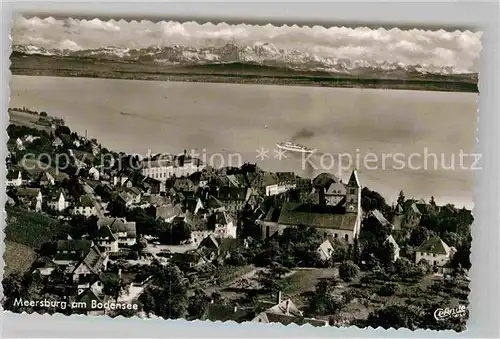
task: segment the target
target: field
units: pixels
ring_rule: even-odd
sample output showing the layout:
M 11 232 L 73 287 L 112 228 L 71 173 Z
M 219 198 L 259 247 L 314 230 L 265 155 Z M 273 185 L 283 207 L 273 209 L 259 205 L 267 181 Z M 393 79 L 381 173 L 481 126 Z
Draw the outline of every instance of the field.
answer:
M 26 112 L 19 111 L 14 109 L 9 109 L 9 122 L 12 124 L 42 130 L 48 133 L 51 131 L 50 127 L 41 125 L 37 123 L 41 117 L 39 115 Z
M 68 231 L 68 226 L 63 225 L 58 221 L 42 214 L 14 208 L 6 208 L 7 216 L 7 220 L 5 230 L 5 237 L 6 241 L 16 242 L 16 243 L 25 245 L 31 248 L 38 249 L 44 243 L 52 241 L 57 238 L 62 239 L 66 238 Z
M 30 247 L 16 242 L 5 240 L 5 250 L 3 256 L 5 265 L 4 268 L 4 275 L 6 276 L 12 273 L 17 273 L 22 274 L 28 270 L 36 259 L 37 255 L 35 251 Z

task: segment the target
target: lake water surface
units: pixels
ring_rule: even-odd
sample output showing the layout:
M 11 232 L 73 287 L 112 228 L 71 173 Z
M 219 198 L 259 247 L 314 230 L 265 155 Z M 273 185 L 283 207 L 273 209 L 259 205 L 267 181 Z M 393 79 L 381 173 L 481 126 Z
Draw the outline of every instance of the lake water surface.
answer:
M 461 93 L 286 86 L 143 81 L 105 79 L 19 76 L 12 76 L 10 107 L 25 107 L 65 119 L 68 126 L 76 132 L 97 138 L 106 148 L 145 155 L 149 152 L 181 152 L 185 149 L 197 149 L 216 165 L 221 163 L 238 165 L 238 153 L 243 161 L 256 161 L 263 168 L 276 171 L 294 171 L 299 174 L 311 176 L 323 171 L 339 173 L 339 154 L 350 153 L 353 165 L 359 168 L 362 185 L 379 191 L 391 202 L 402 189 L 406 196 L 429 199 L 433 195 L 438 203 L 451 203 L 472 208 L 473 184 L 473 170 L 460 169 L 459 152 L 470 154 L 475 150 L 477 94 Z M 290 139 L 327 154 L 321 157 L 317 154 L 310 158 L 310 163 L 304 167 L 305 160 L 299 155 L 286 154 L 287 158 L 281 160 L 275 159 L 275 144 Z M 258 161 L 256 149 L 269 149 L 269 158 Z M 429 154 L 427 168 L 423 170 L 425 154 L 436 153 L 438 162 Z M 464 157 L 463 167 L 471 168 L 472 157 Z M 403 170 L 393 158 L 397 153 L 404 162 Z M 454 156 L 455 169 L 443 169 L 442 158 L 446 167 L 451 165 Z M 345 168 L 348 163 L 345 154 L 340 161 Z M 216 152 L 220 157 L 209 157 Z M 386 157 L 384 166 L 381 157 Z

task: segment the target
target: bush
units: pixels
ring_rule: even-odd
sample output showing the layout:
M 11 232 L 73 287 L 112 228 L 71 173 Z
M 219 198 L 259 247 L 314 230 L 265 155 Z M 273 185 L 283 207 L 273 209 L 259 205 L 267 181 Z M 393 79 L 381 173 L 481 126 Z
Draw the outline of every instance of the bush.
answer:
M 346 282 L 349 282 L 355 279 L 359 276 L 360 270 L 358 266 L 351 261 L 350 260 L 342 263 L 339 267 L 339 277 Z
M 130 260 L 137 260 L 139 259 L 139 255 L 138 252 L 134 251 L 132 251 L 127 255 L 127 259 Z
M 377 292 L 378 295 L 383 296 L 390 296 L 395 294 L 399 292 L 400 290 L 400 286 L 396 283 L 387 283 L 380 287 L 380 288 Z

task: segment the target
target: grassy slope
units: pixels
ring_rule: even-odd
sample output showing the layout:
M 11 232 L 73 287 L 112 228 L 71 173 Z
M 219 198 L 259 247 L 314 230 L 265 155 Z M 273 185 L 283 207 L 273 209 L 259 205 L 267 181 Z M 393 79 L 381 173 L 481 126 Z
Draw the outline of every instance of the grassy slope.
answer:
M 261 66 L 237 63 L 229 64 L 215 64 L 191 66 L 167 66 L 150 63 L 130 62 L 122 62 L 84 58 L 68 58 L 33 55 L 28 56 L 13 52 L 11 56 L 11 70 L 14 75 L 27 75 L 50 76 L 108 78 L 142 80 L 212 82 L 292 85 L 336 87 L 351 87 L 405 89 L 441 91 L 477 92 L 477 80 L 473 77 L 461 77 L 412 75 L 403 79 L 397 76 L 382 79 L 379 75 L 375 75 L 361 78 L 347 75 L 333 75 L 323 72 L 304 72 L 269 66 Z
M 37 253 L 30 247 L 13 241 L 5 240 L 5 250 L 3 256 L 5 265 L 4 268 L 4 272 L 5 276 L 6 276 L 12 273 L 18 273 L 22 274 L 28 270 L 37 258 Z
M 34 249 L 38 249 L 44 243 L 52 241 L 55 237 L 65 237 L 68 233 L 67 226 L 56 220 L 42 214 L 15 208 L 6 208 L 7 220 L 5 230 L 5 237 L 6 241 L 14 242 L 28 246 Z

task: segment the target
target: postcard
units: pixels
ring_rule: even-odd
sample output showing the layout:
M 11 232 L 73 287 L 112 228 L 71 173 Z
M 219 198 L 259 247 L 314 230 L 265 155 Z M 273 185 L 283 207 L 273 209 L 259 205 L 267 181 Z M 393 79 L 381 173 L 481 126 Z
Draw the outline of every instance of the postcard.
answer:
M 221 321 L 308 325 L 333 328 L 350 326 L 464 331 L 467 324 L 474 175 L 482 157 L 475 153 L 479 58 L 482 32 L 360 27 L 287 26 L 159 21 L 160 22 L 19 16 L 13 20 L 7 166 L 4 293 L 3 308 L 14 312 Z

